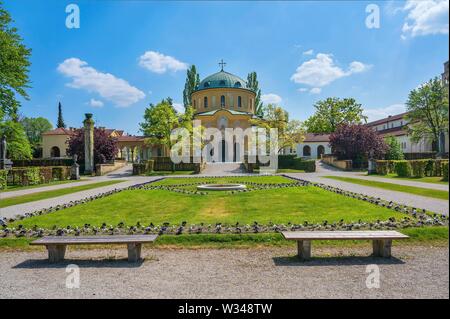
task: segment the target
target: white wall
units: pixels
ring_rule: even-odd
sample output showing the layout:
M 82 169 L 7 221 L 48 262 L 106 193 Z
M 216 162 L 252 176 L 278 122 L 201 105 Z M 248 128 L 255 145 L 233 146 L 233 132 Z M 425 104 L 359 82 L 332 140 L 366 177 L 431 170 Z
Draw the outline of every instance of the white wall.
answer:
M 298 157 L 305 157 L 314 159 L 318 158 L 317 155 L 317 150 L 318 146 L 322 145 L 325 149 L 324 155 L 325 154 L 331 154 L 331 149 L 330 145 L 326 142 L 309 142 L 311 143 L 305 142 L 307 143 L 301 143 L 297 144 L 297 153 Z M 309 156 L 305 156 L 303 152 L 303 148 L 307 145 L 311 148 L 311 155 Z

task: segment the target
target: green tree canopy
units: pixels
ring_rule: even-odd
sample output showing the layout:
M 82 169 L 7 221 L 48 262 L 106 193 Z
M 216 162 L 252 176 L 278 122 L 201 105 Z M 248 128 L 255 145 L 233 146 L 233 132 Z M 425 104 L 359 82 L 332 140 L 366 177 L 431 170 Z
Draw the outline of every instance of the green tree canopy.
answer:
M 342 99 L 336 98 L 326 98 L 328 99 L 316 102 L 314 106 L 316 110 L 314 114 L 304 122 L 308 132 L 313 133 L 333 133 L 340 124 L 360 124 L 367 121 L 367 117 L 363 115 L 363 107 L 352 98 L 346 98 Z
M 402 160 L 404 159 L 404 155 L 400 144 L 394 136 L 389 136 L 385 138 L 385 142 L 387 146 L 387 150 L 385 155 L 385 159 L 388 160 Z
M 264 119 L 256 119 L 250 120 L 250 123 L 259 127 L 265 128 L 268 130 L 271 128 L 276 128 L 278 132 L 278 147 L 277 154 L 283 149 L 287 147 L 294 147 L 298 143 L 302 142 L 305 134 L 303 125 L 300 121 L 296 120 L 289 120 L 289 115 L 287 111 L 278 106 L 272 104 L 268 104 L 265 111 Z
M 183 99 L 184 107 L 187 108 L 190 106 L 192 106 L 191 95 L 196 88 L 200 82 L 200 78 L 198 73 L 197 73 L 195 65 L 192 65 L 187 71 L 185 86 L 183 93 Z
M 31 147 L 23 127 L 19 122 L 11 120 L 0 122 L 0 136 L 5 136 L 7 143 L 7 157 L 14 160 L 17 159 L 32 159 L 32 154 Z
M 256 72 L 252 72 L 248 74 L 247 79 L 247 88 L 252 90 L 256 94 L 255 101 L 254 106 L 255 104 L 255 114 L 259 116 L 263 116 L 264 114 L 264 106 L 261 100 L 261 91 L 259 88 L 259 83 L 257 79 L 257 74 Z
M 39 153 L 42 146 L 42 133 L 51 130 L 53 127 L 51 123 L 45 118 L 41 117 L 34 118 L 30 117 L 23 117 L 20 121 L 24 129 L 26 135 L 29 141 L 33 151 L 33 154 L 35 157 L 39 157 Z
M 17 118 L 18 109 L 20 104 L 16 98 L 17 94 L 28 100 L 26 89 L 29 88 L 29 79 L 28 75 L 30 63 L 29 57 L 32 51 L 22 44 L 23 40 L 18 33 L 16 28 L 11 26 L 13 21 L 8 13 L 2 6 L 2 2 L 0 2 L 0 122 L 7 116 L 11 119 Z
M 418 88 L 411 91 L 406 104 L 408 112 L 407 119 L 409 120 L 408 129 L 412 141 L 417 142 L 422 139 L 430 140 L 437 151 L 444 152 L 440 149 L 439 137 L 442 132 L 448 132 L 448 113 L 449 109 L 448 94 L 448 86 L 444 85 L 439 78 L 434 78 Z

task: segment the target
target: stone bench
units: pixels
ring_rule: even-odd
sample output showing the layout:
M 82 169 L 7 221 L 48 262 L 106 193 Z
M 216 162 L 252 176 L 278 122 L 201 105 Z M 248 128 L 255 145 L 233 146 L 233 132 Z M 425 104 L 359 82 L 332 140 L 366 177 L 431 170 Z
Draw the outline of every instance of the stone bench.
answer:
M 316 240 L 372 240 L 373 244 L 373 255 L 380 257 L 391 257 L 391 252 L 392 240 L 405 239 L 409 237 L 396 231 L 298 231 L 294 232 L 282 232 L 283 237 L 288 240 L 293 240 L 297 241 L 298 247 L 298 257 L 305 260 L 311 258 L 311 241 Z
M 153 243 L 158 236 L 156 235 L 118 235 L 116 236 L 91 236 L 75 237 L 49 236 L 41 238 L 30 243 L 30 245 L 45 245 L 48 251 L 48 256 L 49 262 L 55 263 L 64 260 L 65 253 L 67 245 L 84 245 L 119 244 L 126 244 L 128 249 L 128 262 L 138 262 L 141 258 L 141 248 L 143 243 Z

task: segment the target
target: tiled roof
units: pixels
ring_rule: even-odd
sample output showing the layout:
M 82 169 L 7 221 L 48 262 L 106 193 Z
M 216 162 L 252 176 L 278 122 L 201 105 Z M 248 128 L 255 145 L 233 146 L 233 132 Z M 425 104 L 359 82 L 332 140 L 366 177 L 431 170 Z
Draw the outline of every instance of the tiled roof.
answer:
M 123 136 L 118 136 L 117 139 L 118 142 L 135 142 L 144 141 L 144 137 L 140 136 L 122 135 Z
M 373 126 L 387 123 L 392 121 L 399 120 L 405 117 L 408 113 L 409 112 L 404 112 L 406 113 L 403 113 L 387 117 L 382 119 L 367 123 L 366 125 L 369 126 Z
M 330 134 L 311 133 L 307 133 L 303 142 L 303 143 L 308 142 L 329 142 L 329 140 Z
M 71 135 L 75 132 L 74 131 L 73 129 L 61 128 L 58 128 L 42 133 L 42 135 Z

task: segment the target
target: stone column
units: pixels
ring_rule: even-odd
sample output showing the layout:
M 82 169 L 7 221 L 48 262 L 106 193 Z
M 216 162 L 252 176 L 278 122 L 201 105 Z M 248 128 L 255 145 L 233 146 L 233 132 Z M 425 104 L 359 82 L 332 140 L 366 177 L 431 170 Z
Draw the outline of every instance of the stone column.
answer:
M 92 174 L 94 171 L 94 122 L 92 118 L 92 113 L 85 113 L 85 120 L 83 121 L 84 127 L 84 143 L 85 165 L 85 174 Z

